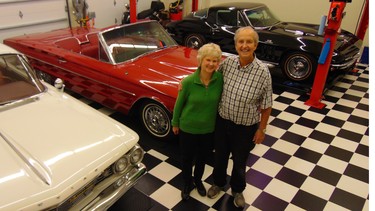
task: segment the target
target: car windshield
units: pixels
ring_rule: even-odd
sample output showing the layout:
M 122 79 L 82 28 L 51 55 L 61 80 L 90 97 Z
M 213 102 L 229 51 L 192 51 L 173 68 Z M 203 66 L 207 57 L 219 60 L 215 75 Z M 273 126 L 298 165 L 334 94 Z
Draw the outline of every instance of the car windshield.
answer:
M 145 22 L 140 22 L 133 24 L 129 24 L 103 32 L 101 34 L 105 42 L 106 49 L 111 57 L 113 63 L 120 63 L 129 60 L 133 59 L 141 55 L 165 48 L 177 45 L 175 41 L 171 38 L 164 28 L 156 21 L 149 21 Z
M 258 8 L 250 10 L 245 10 L 245 13 L 248 19 L 253 27 L 269 27 L 274 25 L 280 22 L 280 20 L 270 11 L 268 7 L 261 7 L 259 8 Z
M 23 56 L 15 54 L 6 54 L 4 55 L 0 55 L 0 105 L 2 105 L 16 101 L 31 97 L 44 91 L 45 88 L 42 84 L 37 78 L 34 72 L 28 64 L 26 60 Z

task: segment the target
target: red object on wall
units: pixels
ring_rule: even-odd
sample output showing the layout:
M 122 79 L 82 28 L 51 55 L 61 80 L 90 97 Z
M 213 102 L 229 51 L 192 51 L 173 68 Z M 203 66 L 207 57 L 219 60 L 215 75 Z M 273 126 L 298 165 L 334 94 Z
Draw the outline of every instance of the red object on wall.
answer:
M 369 0 L 366 0 L 365 5 L 360 22 L 359 26 L 356 33 L 357 37 L 361 39 L 362 40 L 364 39 L 366 32 L 368 28 L 369 20 Z
M 182 11 L 177 12 L 179 13 L 170 13 L 170 19 L 174 21 L 179 20 L 183 19 L 182 18 Z
M 337 39 L 338 31 L 340 28 L 341 22 L 343 17 L 343 13 L 346 5 L 346 1 L 335 1 L 333 0 L 330 7 L 328 17 L 328 25 L 325 30 L 324 42 L 323 46 L 323 50 L 328 39 L 331 43 L 327 43 L 329 45 L 329 49 L 323 64 L 319 63 L 317 69 L 312 89 L 309 100 L 306 101 L 305 104 L 313 107 L 321 109 L 327 106 L 321 102 L 322 94 L 325 86 L 334 48 Z
M 130 7 L 130 21 L 131 23 L 135 23 L 136 21 L 136 16 L 137 0 L 131 0 L 129 1 Z

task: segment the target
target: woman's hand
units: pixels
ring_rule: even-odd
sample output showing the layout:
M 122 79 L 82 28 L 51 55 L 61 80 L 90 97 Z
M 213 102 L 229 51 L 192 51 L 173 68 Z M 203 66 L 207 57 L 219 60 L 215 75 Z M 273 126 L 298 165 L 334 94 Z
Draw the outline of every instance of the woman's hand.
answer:
M 175 127 L 175 125 L 172 129 L 174 134 L 177 135 L 179 134 L 179 127 Z

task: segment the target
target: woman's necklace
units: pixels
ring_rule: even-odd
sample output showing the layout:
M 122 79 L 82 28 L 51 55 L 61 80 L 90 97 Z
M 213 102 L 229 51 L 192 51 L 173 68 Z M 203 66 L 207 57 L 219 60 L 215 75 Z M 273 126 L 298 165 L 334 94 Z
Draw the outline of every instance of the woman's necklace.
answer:
M 199 75 L 201 83 L 207 88 L 210 82 L 211 78 L 212 75 L 208 74 L 210 73 L 207 73 L 201 71 L 200 75 Z
M 201 76 L 200 75 L 200 80 L 203 85 L 207 88 L 209 84 L 211 79 L 210 78 L 206 79 Z

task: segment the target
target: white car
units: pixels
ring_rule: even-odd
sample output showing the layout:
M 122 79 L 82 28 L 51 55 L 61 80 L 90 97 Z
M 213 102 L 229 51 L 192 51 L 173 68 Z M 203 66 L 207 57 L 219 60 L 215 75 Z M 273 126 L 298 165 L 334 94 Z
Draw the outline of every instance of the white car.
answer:
M 13 49 L 0 43 L 0 180 L 0 210 L 106 210 L 141 178 L 147 172 L 145 166 L 141 162 L 145 151 L 137 143 L 140 137 L 134 131 L 63 92 L 63 85 L 61 80 L 57 79 L 54 87 L 38 79 L 34 71 L 29 65 L 26 57 Z

